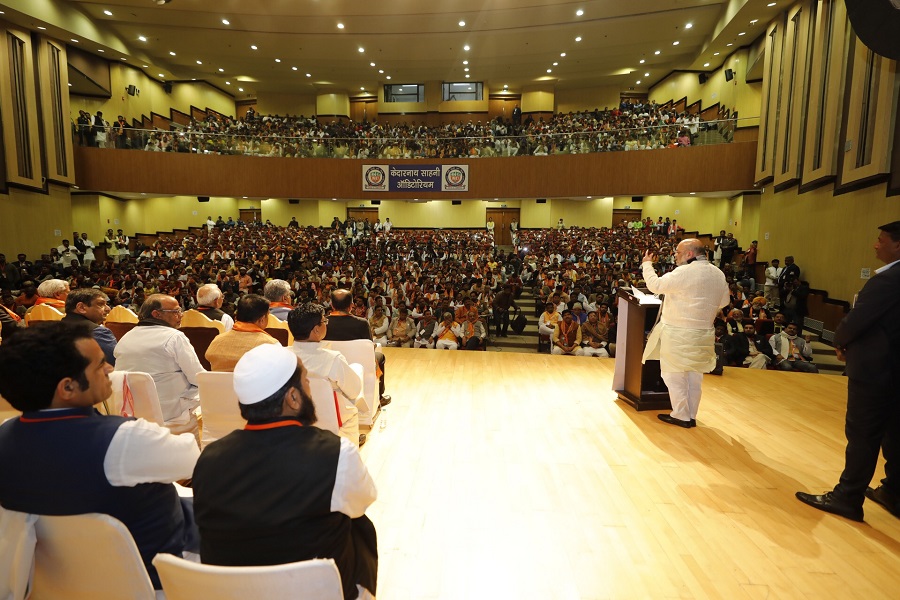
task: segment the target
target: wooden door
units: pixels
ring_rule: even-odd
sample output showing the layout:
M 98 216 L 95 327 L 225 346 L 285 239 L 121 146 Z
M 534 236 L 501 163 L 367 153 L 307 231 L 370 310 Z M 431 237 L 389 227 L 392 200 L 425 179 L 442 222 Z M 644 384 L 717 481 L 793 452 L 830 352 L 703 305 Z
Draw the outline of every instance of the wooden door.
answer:
M 257 221 L 261 221 L 261 209 L 257 208 L 252 208 L 250 209 L 239 209 L 239 218 L 243 221 L 248 224 Z
M 616 227 L 626 219 L 630 222 L 642 219 L 642 210 L 638 209 L 614 209 L 612 220 L 613 227 Z
M 520 209 L 516 208 L 488 208 L 486 212 L 486 220 L 488 217 L 493 218 L 494 226 L 495 245 L 512 245 L 510 232 L 509 228 L 512 221 L 520 222 Z
M 352 218 L 357 221 L 364 222 L 367 218 L 371 226 L 373 225 L 379 217 L 379 209 L 376 207 L 350 207 L 348 206 L 346 210 L 346 218 Z

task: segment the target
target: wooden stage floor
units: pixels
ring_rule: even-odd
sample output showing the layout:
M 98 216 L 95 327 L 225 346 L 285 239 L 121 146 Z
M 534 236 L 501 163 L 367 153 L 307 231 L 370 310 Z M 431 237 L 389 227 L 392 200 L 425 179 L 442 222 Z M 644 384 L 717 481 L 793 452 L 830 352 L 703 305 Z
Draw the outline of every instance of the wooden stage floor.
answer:
M 797 490 L 819 493 L 834 486 L 843 465 L 846 380 L 838 376 L 727 369 L 724 377 L 706 376 L 697 429 L 686 430 L 659 422 L 654 411 L 637 413 L 610 390 L 614 360 L 486 352 L 454 352 L 387 348 L 387 388 L 393 399 L 384 431 L 377 426 L 361 451 L 377 484 L 380 498 L 367 512 L 378 528 L 380 559 L 378 600 L 677 598 L 897 598 L 900 591 L 900 521 L 872 502 L 865 502 L 866 523 L 855 523 L 808 508 L 793 497 Z

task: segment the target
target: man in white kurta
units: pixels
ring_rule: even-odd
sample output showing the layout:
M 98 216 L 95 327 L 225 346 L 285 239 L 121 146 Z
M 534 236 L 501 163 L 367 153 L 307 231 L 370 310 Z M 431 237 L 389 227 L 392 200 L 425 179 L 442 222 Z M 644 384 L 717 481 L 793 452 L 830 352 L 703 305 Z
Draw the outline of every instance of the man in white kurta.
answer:
M 677 245 L 675 256 L 677 268 L 661 277 L 657 276 L 653 266 L 656 257 L 648 251 L 643 257 L 642 270 L 646 286 L 651 292 L 665 294 L 660 320 L 649 336 L 643 360 L 660 360 L 661 375 L 668 388 L 673 409 L 671 415 L 659 414 L 659 418 L 665 422 L 687 428 L 696 426 L 696 419 L 701 393 L 702 374 L 714 370 L 716 362 L 713 322 L 720 308 L 729 304 L 729 291 L 723 272 L 706 260 L 706 249 L 698 239 L 687 239 Z

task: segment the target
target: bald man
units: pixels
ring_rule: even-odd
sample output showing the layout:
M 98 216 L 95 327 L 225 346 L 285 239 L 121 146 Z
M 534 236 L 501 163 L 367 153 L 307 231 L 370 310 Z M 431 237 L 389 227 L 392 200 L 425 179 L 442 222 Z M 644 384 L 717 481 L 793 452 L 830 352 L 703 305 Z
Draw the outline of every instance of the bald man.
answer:
M 719 309 L 729 304 L 729 290 L 723 272 L 707 261 L 707 250 L 699 240 L 690 238 L 679 243 L 675 251 L 676 269 L 659 277 L 652 266 L 657 257 L 648 250 L 642 260 L 642 270 L 646 286 L 651 292 L 665 294 L 661 317 L 648 339 L 642 361 L 660 360 L 661 375 L 668 388 L 673 411 L 670 415 L 659 414 L 658 418 L 664 422 L 686 428 L 695 427 L 701 392 L 702 374 L 714 370 L 716 363 L 714 321 Z

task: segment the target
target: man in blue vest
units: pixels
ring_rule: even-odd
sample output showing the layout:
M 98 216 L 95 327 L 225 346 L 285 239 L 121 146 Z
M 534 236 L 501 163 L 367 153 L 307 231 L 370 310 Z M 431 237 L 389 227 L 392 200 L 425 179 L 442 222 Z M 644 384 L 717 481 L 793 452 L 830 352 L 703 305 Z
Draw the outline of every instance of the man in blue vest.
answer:
M 200 452 L 192 434 L 172 435 L 167 429 L 141 419 L 102 415 L 92 408 L 112 395 L 109 374 L 113 370 L 87 327 L 55 322 L 19 332 L 0 346 L 0 395 L 23 414 L 0 425 L 0 505 L 10 510 L 43 515 L 107 514 L 121 521 L 130 530 L 156 590 L 161 585 L 151 562 L 156 553 L 181 554 L 183 550 L 197 551 L 198 541 L 191 506 L 181 502 L 172 482 L 190 477 Z

